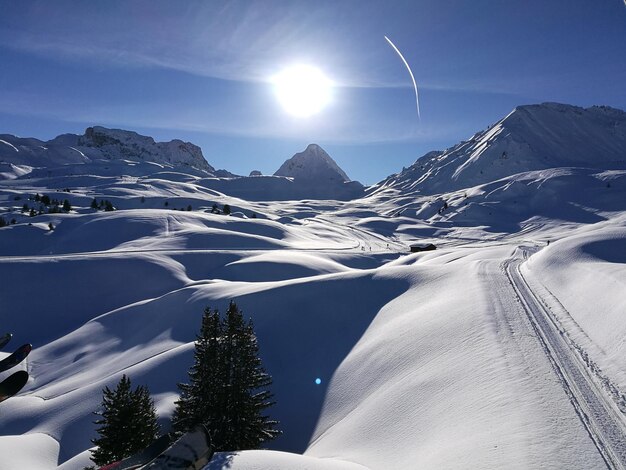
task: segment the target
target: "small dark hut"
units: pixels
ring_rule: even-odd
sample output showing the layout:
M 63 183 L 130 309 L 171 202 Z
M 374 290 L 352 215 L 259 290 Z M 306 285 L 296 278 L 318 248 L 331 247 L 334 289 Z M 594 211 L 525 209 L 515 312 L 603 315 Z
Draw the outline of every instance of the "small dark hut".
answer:
M 432 251 L 436 249 L 436 246 L 432 244 L 425 244 L 421 245 L 415 244 L 416 245 L 411 245 L 410 248 L 411 253 L 413 253 L 425 251 Z

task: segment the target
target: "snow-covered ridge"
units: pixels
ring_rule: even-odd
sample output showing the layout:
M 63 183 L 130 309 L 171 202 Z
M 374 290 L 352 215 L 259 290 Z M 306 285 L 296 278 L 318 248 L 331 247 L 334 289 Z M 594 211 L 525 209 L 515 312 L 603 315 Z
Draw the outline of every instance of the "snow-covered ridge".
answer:
M 178 167 L 187 167 L 213 174 L 216 170 L 206 161 L 200 148 L 194 144 L 175 139 L 169 142 L 155 142 L 153 138 L 130 131 L 95 126 L 87 128 L 84 135 L 64 134 L 48 141 L 43 141 L 33 138 L 21 138 L 6 134 L 0 135 L 0 164 L 24 165 L 37 168 L 50 168 L 65 165 L 89 163 L 99 159 L 140 161 Z
M 374 187 L 374 191 L 387 186 L 403 190 L 417 190 L 426 194 L 434 194 L 466 188 L 496 180 L 523 172 L 562 167 L 578 167 L 602 169 L 617 169 L 626 167 L 626 112 L 605 106 L 585 108 L 555 103 L 544 104 L 519 106 L 496 124 L 443 152 L 431 152 L 416 161 L 412 166 L 398 174 L 391 176 Z
M 183 165 L 192 167 L 210 172 L 216 171 L 205 159 L 200 148 L 194 144 L 176 139 L 168 142 L 155 142 L 152 137 L 144 136 L 132 131 L 113 129 L 97 126 L 87 128 L 84 135 L 78 138 L 78 146 L 100 149 L 103 157 L 111 159 L 127 158 L 133 160 L 138 159 L 158 163 L 172 164 L 176 166 Z
M 47 142 L 32 138 L 21 138 L 11 135 L 0 135 L 0 179 L 14 179 L 25 176 L 39 178 L 82 175 L 90 175 L 112 177 L 126 175 L 145 177 L 172 171 L 203 179 L 203 186 L 234 196 L 256 201 L 267 200 L 333 199 L 346 200 L 362 197 L 364 190 L 362 183 L 349 180 L 346 174 L 322 148 L 315 144 L 310 144 L 305 151 L 298 153 L 284 163 L 274 176 L 263 176 L 257 171 L 246 177 L 235 175 L 226 170 L 217 170 L 206 161 L 199 146 L 176 139 L 169 142 L 157 142 L 151 137 L 131 131 L 94 126 L 86 129 L 84 135 L 62 134 Z

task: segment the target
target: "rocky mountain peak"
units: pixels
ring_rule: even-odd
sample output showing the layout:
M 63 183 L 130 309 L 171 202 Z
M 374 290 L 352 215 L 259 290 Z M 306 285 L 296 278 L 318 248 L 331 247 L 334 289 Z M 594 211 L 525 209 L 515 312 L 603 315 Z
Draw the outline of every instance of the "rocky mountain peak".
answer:
M 104 158 L 117 159 L 141 160 L 174 165 L 184 165 L 211 172 L 216 170 L 208 164 L 200 148 L 194 144 L 176 139 L 168 142 L 157 142 L 151 137 L 141 135 L 135 132 L 117 129 L 110 129 L 99 126 L 87 127 L 84 135 L 79 137 L 78 146 L 97 148 L 101 151 Z
M 274 176 L 284 176 L 302 180 L 315 180 L 324 183 L 332 182 L 339 183 L 349 182 L 350 180 L 346 174 L 328 154 L 323 148 L 316 144 L 309 144 L 303 152 L 298 153 L 283 163 L 283 165 L 275 172 Z

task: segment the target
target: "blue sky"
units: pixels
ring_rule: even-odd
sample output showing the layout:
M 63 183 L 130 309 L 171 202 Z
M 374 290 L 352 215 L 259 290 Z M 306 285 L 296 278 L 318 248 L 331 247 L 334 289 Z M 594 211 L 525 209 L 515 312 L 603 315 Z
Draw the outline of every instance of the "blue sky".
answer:
M 407 166 L 429 150 L 445 149 L 508 114 L 516 105 L 550 101 L 586 106 L 601 104 L 626 109 L 626 6 L 623 0 L 485 0 L 463 1 L 446 0 L 222 1 L 23 1 L 0 0 L 0 132 L 48 139 L 65 132 L 82 133 L 87 126 L 96 125 L 129 129 L 163 140 L 179 138 L 198 144 L 211 165 L 245 175 L 254 169 L 272 174 L 284 160 L 314 142 L 325 148 L 351 178 L 370 184 Z M 292 118 L 279 106 L 268 79 L 293 62 L 316 65 L 336 84 L 330 105 L 320 113 L 307 119 Z M 400 60 L 383 38 L 391 37 L 411 66 L 420 89 L 421 120 L 417 120 L 411 80 Z

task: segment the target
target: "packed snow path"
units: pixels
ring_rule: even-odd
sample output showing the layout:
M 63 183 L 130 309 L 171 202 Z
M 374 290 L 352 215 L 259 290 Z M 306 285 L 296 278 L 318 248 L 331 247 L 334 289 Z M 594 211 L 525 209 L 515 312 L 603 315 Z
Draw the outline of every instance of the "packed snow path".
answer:
M 569 345 L 564 336 L 552 319 L 551 315 L 530 288 L 519 269 L 521 264 L 534 249 L 521 246 L 515 253 L 520 255 L 506 261 L 503 265 L 506 274 L 522 305 L 543 348 L 579 417 L 609 469 L 626 469 L 626 430 L 619 411 L 598 387 L 583 362 Z

